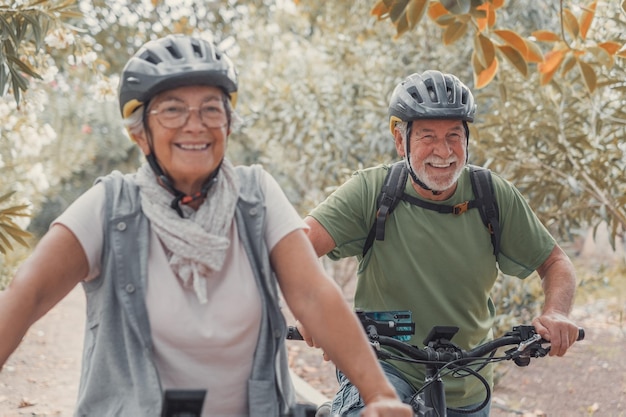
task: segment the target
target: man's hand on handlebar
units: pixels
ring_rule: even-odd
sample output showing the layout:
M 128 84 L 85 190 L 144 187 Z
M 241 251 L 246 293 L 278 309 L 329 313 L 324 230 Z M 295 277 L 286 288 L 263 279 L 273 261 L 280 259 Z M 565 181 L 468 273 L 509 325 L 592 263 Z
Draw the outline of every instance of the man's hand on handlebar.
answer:
M 563 314 L 555 312 L 545 312 L 538 317 L 534 319 L 532 323 L 539 335 L 544 339 L 550 342 L 550 356 L 563 356 L 569 348 L 574 344 L 578 337 L 579 333 L 579 327 L 571 321 L 568 317 Z
M 311 347 L 320 348 L 320 346 L 316 344 L 314 339 L 308 333 L 302 324 L 298 321 L 297 320 L 295 325 L 299 332 L 302 336 L 303 340 L 307 343 L 307 345 Z M 324 351 L 322 350 L 324 360 L 326 361 L 330 361 L 330 359 Z

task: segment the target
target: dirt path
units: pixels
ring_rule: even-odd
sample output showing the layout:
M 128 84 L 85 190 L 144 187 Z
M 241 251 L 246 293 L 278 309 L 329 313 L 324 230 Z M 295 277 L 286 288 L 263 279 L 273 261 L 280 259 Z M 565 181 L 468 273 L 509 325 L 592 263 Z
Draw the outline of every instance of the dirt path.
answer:
M 595 303 L 577 308 L 573 311 L 573 317 L 586 331 L 585 340 L 573 346 L 563 358 L 551 357 L 538 359 L 525 368 L 519 368 L 507 362 L 508 371 L 498 385 L 494 397 L 495 409 L 500 411 L 491 416 L 579 416 L 626 417 L 626 325 L 624 321 L 625 305 L 617 300 L 601 300 Z
M 589 416 L 614 417 L 626 417 L 626 328 L 621 315 L 607 314 L 604 308 L 595 304 L 576 309 L 573 314 L 576 321 L 586 329 L 585 340 L 573 346 L 563 358 L 549 357 L 534 360 L 528 367 L 519 368 L 508 362 L 500 368 L 506 368 L 507 372 L 497 386 L 494 395 L 492 417 L 518 416 L 527 417 L 585 417 Z M 621 306 L 622 311 L 626 311 L 626 306 Z
M 80 364 L 84 330 L 84 296 L 82 288 L 77 287 L 45 316 L 31 327 L 19 347 L 9 359 L 0 373 L 0 416 L 5 417 L 23 416 L 40 417 L 57 416 L 61 417 L 70 416 L 76 401 L 77 389 L 80 373 Z
M 626 332 L 622 316 L 607 314 L 606 301 L 575 309 L 574 318 L 587 329 L 585 342 L 579 343 L 563 358 L 546 358 L 535 360 L 528 368 L 518 368 L 508 362 L 501 367 L 508 370 L 499 383 L 493 395 L 492 417 L 584 417 L 589 416 L 626 417 Z M 84 296 L 81 288 L 77 288 L 47 315 L 33 326 L 16 352 L 12 355 L 0 374 L 0 417 L 61 417 L 70 416 L 75 402 L 79 377 L 84 319 Z M 302 342 L 288 342 L 292 370 L 329 398 L 337 388 L 332 364 L 323 361 L 319 350 L 306 347 Z M 626 306 L 619 306 L 611 311 L 626 311 Z

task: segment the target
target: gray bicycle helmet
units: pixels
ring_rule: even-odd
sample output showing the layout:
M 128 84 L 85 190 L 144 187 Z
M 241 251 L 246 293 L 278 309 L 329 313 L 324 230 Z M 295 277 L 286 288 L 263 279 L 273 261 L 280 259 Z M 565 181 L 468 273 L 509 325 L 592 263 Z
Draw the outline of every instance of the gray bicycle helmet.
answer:
M 122 115 L 125 118 L 160 92 L 174 88 L 192 85 L 207 85 L 220 87 L 229 95 L 233 108 L 236 103 L 236 94 L 238 86 L 236 70 L 231 60 L 215 45 L 205 40 L 179 34 L 167 36 L 147 43 L 128 61 L 122 72 L 119 90 L 119 102 Z
M 396 122 L 407 122 L 419 119 L 456 119 L 473 123 L 476 107 L 473 96 L 468 87 L 459 80 L 456 76 L 433 70 L 428 70 L 421 74 L 413 73 L 397 85 L 392 94 L 389 107 L 390 128 L 393 135 Z

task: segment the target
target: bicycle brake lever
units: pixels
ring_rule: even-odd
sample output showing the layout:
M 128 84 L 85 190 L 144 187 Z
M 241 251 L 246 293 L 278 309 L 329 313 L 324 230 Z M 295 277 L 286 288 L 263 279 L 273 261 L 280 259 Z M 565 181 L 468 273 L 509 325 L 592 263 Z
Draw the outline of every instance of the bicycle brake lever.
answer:
M 540 335 L 539 334 L 535 334 L 527 340 L 521 342 L 517 348 L 517 352 L 523 352 L 530 346 L 534 344 L 542 339 Z
M 515 364 L 521 367 L 524 367 L 529 365 L 531 357 L 543 357 L 547 355 L 550 350 L 550 346 L 544 348 L 541 344 L 543 340 L 540 335 L 534 334 L 529 338 L 521 342 L 518 347 L 509 350 L 505 352 L 508 357 L 513 360 Z
M 393 359 L 393 355 L 392 355 L 381 348 L 381 345 L 379 341 L 370 341 L 370 345 L 371 345 L 376 354 L 378 359 L 384 360 L 389 359 Z

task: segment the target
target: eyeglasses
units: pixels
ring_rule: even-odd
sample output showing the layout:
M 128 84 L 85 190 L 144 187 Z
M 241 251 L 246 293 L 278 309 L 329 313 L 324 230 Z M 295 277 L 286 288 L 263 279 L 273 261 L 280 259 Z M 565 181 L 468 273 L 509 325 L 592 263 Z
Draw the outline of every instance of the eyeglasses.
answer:
M 198 111 L 200 119 L 205 126 L 211 128 L 223 127 L 227 122 L 227 117 L 224 107 L 210 103 L 204 104 L 199 107 L 189 107 L 183 103 L 175 102 L 164 102 L 159 105 L 157 109 L 150 110 L 148 113 L 151 115 L 155 115 L 159 123 L 164 127 L 174 129 L 184 126 L 188 121 L 192 111 Z

